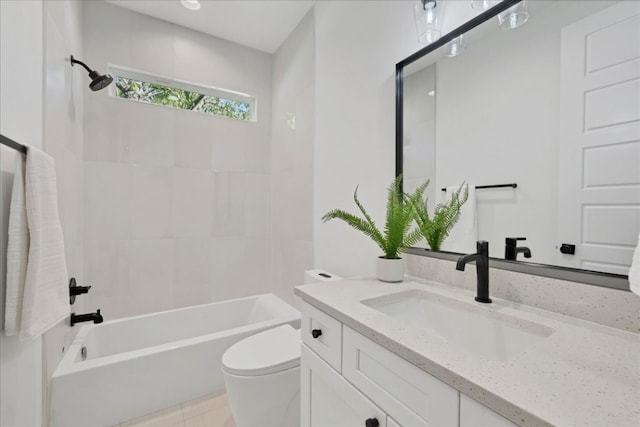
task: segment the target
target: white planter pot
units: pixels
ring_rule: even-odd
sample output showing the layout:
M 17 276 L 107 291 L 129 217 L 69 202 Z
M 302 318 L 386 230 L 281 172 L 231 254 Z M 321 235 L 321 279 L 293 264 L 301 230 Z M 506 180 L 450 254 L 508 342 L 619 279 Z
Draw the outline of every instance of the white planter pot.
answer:
M 391 259 L 387 259 L 383 257 L 379 257 L 377 260 L 377 279 L 386 282 L 399 282 L 403 281 L 404 275 L 404 262 L 402 258 Z

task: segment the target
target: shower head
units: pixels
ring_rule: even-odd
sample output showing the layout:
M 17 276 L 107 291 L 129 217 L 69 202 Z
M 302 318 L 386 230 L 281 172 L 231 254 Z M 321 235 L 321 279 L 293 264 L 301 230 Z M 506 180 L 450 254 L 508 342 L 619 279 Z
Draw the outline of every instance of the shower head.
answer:
M 89 72 L 89 76 L 92 81 L 89 86 L 92 91 L 97 91 L 102 89 L 108 86 L 114 79 L 108 74 L 102 75 L 98 72 L 90 69 L 87 65 L 80 61 L 75 59 L 71 54 L 71 66 L 74 66 L 74 64 L 79 64 L 85 68 Z
M 108 74 L 102 75 L 95 71 L 92 71 L 89 75 L 92 81 L 89 86 L 92 91 L 97 91 L 102 89 L 108 86 L 114 79 Z

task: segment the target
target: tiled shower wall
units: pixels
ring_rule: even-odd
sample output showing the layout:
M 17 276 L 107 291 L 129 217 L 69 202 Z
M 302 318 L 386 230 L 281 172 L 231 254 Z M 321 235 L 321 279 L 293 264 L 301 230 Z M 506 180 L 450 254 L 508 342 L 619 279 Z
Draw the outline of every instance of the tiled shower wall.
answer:
M 84 302 L 88 309 L 101 308 L 106 320 L 271 291 L 270 239 L 271 77 L 272 56 L 101 2 L 85 2 L 83 12 L 85 62 L 104 72 L 108 63 L 256 95 L 258 99 L 258 121 L 252 123 L 109 97 L 107 90 L 86 96 L 84 128 L 84 283 L 94 286 Z
M 308 13 L 275 54 L 273 80 L 272 174 L 271 235 L 271 247 L 274 283 L 277 294 L 286 297 L 294 287 L 303 283 L 303 271 L 313 267 L 313 154 L 315 111 L 315 46 L 314 15 L 313 10 Z

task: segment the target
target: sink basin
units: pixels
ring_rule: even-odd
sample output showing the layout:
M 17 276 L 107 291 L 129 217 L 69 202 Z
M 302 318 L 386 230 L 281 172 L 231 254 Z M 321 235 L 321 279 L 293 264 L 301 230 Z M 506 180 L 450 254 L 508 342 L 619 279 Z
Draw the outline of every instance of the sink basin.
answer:
M 494 360 L 507 360 L 529 348 L 553 333 L 552 329 L 540 324 L 495 311 L 486 306 L 479 306 L 474 303 L 465 303 L 423 290 L 412 290 L 378 298 L 360 301 L 361 303 L 402 322 L 427 336 L 436 337 L 446 340 L 452 347 Z

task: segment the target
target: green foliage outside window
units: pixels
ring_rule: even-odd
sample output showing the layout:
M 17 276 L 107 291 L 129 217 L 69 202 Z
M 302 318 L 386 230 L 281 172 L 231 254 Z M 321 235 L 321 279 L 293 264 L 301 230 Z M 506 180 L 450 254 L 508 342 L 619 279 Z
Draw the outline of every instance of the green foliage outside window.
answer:
M 250 104 L 248 103 L 207 95 L 199 93 L 136 80 L 117 76 L 115 78 L 117 96 L 123 98 L 181 109 L 185 109 L 209 114 L 213 114 L 243 120 L 250 120 Z

